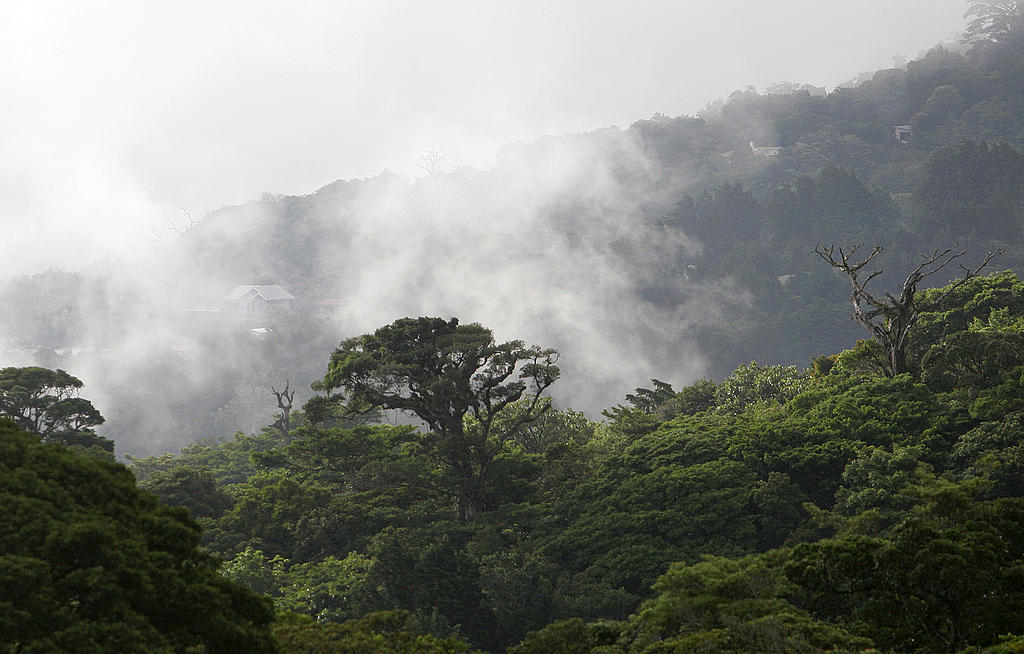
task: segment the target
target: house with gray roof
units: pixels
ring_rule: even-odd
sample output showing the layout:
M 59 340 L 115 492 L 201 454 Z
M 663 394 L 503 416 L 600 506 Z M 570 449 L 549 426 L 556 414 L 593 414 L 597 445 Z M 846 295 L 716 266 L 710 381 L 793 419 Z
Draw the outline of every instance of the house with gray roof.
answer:
M 226 296 L 225 300 L 238 311 L 250 315 L 261 315 L 272 307 L 276 307 L 291 310 L 291 302 L 296 298 L 279 285 L 245 285 L 237 286 Z

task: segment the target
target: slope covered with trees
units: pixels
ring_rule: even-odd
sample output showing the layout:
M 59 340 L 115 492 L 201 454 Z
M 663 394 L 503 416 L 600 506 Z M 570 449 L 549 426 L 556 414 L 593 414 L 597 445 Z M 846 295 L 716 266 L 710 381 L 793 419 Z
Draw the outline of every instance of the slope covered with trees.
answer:
M 341 297 L 355 314 L 369 293 L 380 310 L 470 305 L 470 319 L 404 317 L 372 331 L 313 319 L 292 312 L 268 316 L 265 324 L 177 326 L 170 313 L 147 314 L 139 288 L 103 295 L 104 274 L 78 278 L 84 296 L 104 297 L 118 336 L 134 333 L 140 315 L 155 315 L 168 340 L 188 334 L 193 350 L 165 350 L 118 380 L 141 425 L 156 414 L 174 429 L 211 434 L 211 416 L 256 415 L 243 399 L 287 380 L 314 380 L 317 394 L 262 430 L 192 443 L 176 455 L 129 458 L 141 491 L 98 440 L 90 458 L 44 439 L 80 446 L 48 417 L 79 381 L 60 371 L 9 367 L 0 372 L 1 409 L 38 433 L 0 426 L 0 500 L 11 515 L 0 529 L 0 629 L 6 651 L 124 651 L 485 652 L 621 654 L 671 652 L 854 652 L 1002 654 L 1024 650 L 1024 285 L 1020 277 L 1024 220 L 1024 68 L 1015 3 L 973 0 L 970 50 L 935 49 L 917 61 L 832 92 L 739 93 L 695 117 L 644 120 L 629 127 L 508 148 L 490 172 L 461 170 L 410 183 L 388 176 L 333 184 L 305 197 L 272 197 L 216 213 L 183 233 L 164 260 L 172 279 L 281 282 L 293 288 L 308 309 L 318 296 Z M 603 423 L 567 407 L 564 397 L 603 397 L 612 379 L 650 367 L 628 367 L 622 353 L 638 353 L 688 384 L 659 381 L 603 404 Z M 55 343 L 75 330 L 10 315 L 3 318 L 27 349 L 35 338 Z M 858 242 L 886 244 L 859 279 L 844 255 Z M 891 295 L 860 296 L 854 307 L 873 339 L 850 320 L 849 284 L 868 279 Z M 59 410 L 89 437 L 100 415 L 84 400 Z M 64 277 L 53 272 L 10 283 L 7 297 L 26 297 Z M 955 242 L 968 272 L 922 275 Z M 213 352 L 230 360 L 213 376 L 195 378 L 186 362 L 214 361 Z M 165 405 L 143 380 L 151 372 L 176 390 Z M 573 360 L 596 342 L 612 367 Z M 187 306 L 190 290 L 168 285 L 167 306 Z M 497 307 L 502 331 L 471 321 Z M 60 315 L 77 321 L 83 307 L 68 299 Z M 978 267 L 996 250 L 1001 273 Z M 583 317 L 611 331 L 603 341 Z M 707 358 L 695 369 L 679 351 Z M 469 281 L 440 291 L 440 278 Z M 502 340 L 518 325 L 526 341 Z M 445 262 L 440 273 L 424 271 L 424 262 Z M 397 231 L 373 232 L 387 218 Z
M 285 436 L 276 428 L 216 445 L 194 445 L 177 457 L 136 460 L 132 466 L 146 487 L 200 516 L 206 546 L 226 559 L 224 574 L 274 598 L 278 607 L 329 622 L 351 620 L 376 611 L 407 610 L 414 626 L 442 638 L 458 635 L 484 650 L 614 652 L 705 651 L 832 651 L 953 652 L 996 645 L 1001 634 L 1024 632 L 1024 530 L 1019 387 L 1024 366 L 1024 283 L 1007 271 L 920 293 L 921 315 L 907 347 L 907 372 L 892 376 L 884 351 L 869 340 L 807 368 L 747 364 L 721 381 L 704 380 L 678 391 L 661 382 L 633 394 L 600 425 L 517 390 L 491 419 L 503 435 L 472 444 L 482 425 L 465 390 L 494 388 L 489 376 L 462 386 L 485 357 L 460 373 L 438 361 L 464 362 L 465 347 L 424 333 L 406 362 L 371 362 L 364 355 L 371 334 L 343 345 L 332 359 L 325 386 L 337 390 L 339 378 L 355 386 L 326 407 L 384 405 L 386 395 L 366 395 L 354 370 L 406 390 L 409 403 L 454 410 L 464 430 L 347 424 L 337 408 L 298 416 L 299 425 Z M 472 511 L 466 511 L 466 475 L 458 463 L 485 443 L 495 447 L 484 476 L 474 477 Z M 391 329 L 442 327 L 450 322 L 399 320 Z M 434 370 L 405 388 L 412 370 Z
M 937 47 L 904 67 L 880 71 L 829 93 L 787 84 L 766 92 L 740 91 L 693 116 L 655 117 L 629 126 L 511 145 L 499 152 L 493 169 L 442 171 L 412 182 L 387 173 L 369 179 L 337 181 L 305 196 L 272 196 L 219 210 L 181 229 L 142 264 L 99 264 L 76 274 L 52 271 L 9 281 L 0 291 L 2 301 L 20 308 L 0 317 L 4 346 L 20 363 L 73 370 L 117 406 L 104 407 L 105 434 L 135 454 L 151 454 L 240 427 L 252 432 L 275 408 L 267 388 L 288 382 L 302 390 L 319 376 L 322 352 L 347 335 L 369 331 L 402 315 L 453 315 L 557 348 L 564 355 L 566 378 L 553 390 L 560 399 L 595 416 L 640 379 L 651 377 L 679 382 L 705 375 L 721 378 L 750 360 L 802 366 L 815 355 L 841 350 L 859 333 L 839 309 L 848 296 L 812 252 L 817 244 L 885 243 L 884 270 L 910 270 L 918 254 L 957 243 L 977 254 L 1003 248 L 1002 266 L 1020 271 L 1024 188 L 1024 74 L 1014 20 L 993 17 L 1017 10 L 1017 3 L 973 3 L 969 45 Z M 281 284 L 297 297 L 293 314 L 250 322 L 202 318 L 237 284 Z M 324 297 L 339 302 L 339 317 L 332 323 L 307 318 Z M 175 393 L 154 393 L 156 379 L 167 381 Z M 145 423 L 154 410 L 162 416 L 157 425 Z

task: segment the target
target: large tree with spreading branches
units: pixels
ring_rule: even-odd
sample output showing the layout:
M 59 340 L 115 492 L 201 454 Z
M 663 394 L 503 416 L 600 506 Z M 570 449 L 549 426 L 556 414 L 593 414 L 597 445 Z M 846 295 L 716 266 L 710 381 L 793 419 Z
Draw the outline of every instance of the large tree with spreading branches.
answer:
M 0 415 L 14 420 L 22 429 L 39 435 L 44 442 L 53 442 L 82 448 L 106 456 L 112 456 L 114 445 L 110 440 L 96 435 L 92 428 L 104 423 L 104 418 L 90 401 L 79 396 L 83 384 L 81 380 L 62 370 L 52 370 L 40 367 L 7 367 L 0 370 Z
M 1024 38 L 1024 0 L 968 0 L 969 6 L 964 18 L 970 18 L 963 37 L 965 41 L 973 43 L 990 43 L 1001 44 L 1020 43 Z
M 520 340 L 496 343 L 492 331 L 478 324 L 460 324 L 457 318 L 403 318 L 372 333 L 348 339 L 333 353 L 326 376 L 318 385 L 348 416 L 375 409 L 395 409 L 418 417 L 431 429 L 423 444 L 450 474 L 458 500 L 460 519 L 465 520 L 480 508 L 488 474 L 498 454 L 523 426 L 539 418 L 551 405 L 541 400 L 542 393 L 558 379 L 557 351 L 526 345 Z M 508 406 L 527 396 L 526 406 L 518 405 L 514 420 L 500 419 Z

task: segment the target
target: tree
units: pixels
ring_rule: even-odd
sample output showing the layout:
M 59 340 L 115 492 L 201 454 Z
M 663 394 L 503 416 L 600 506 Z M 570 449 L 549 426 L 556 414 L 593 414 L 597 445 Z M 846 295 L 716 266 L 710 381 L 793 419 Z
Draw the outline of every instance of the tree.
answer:
M 614 624 L 588 624 L 579 618 L 572 618 L 551 623 L 540 630 L 528 633 L 521 643 L 509 649 L 510 654 L 546 654 L 552 652 L 559 652 L 563 654 L 588 654 L 598 647 L 613 646 L 619 635 Z
M 428 150 L 417 157 L 417 166 L 429 176 L 439 175 L 444 171 L 444 163 L 448 156 L 445 148 L 433 143 Z
M 519 340 L 496 344 L 492 331 L 476 323 L 461 326 L 457 318 L 403 318 L 374 332 L 345 340 L 332 355 L 326 376 L 318 386 L 331 395 L 336 389 L 344 392 L 337 398 L 351 415 L 371 409 L 394 409 L 410 413 L 421 419 L 432 432 L 424 442 L 431 454 L 443 464 L 454 479 L 459 505 L 459 516 L 464 521 L 478 509 L 488 471 L 498 454 L 522 426 L 536 420 L 549 406 L 540 395 L 559 378 L 556 350 L 526 346 Z M 504 423 L 498 418 L 509 405 L 523 397 L 530 390 L 530 401 L 513 422 Z M 473 422 L 467 425 L 466 416 L 473 417 Z
M 295 620 L 275 625 L 275 635 L 279 643 L 285 651 L 313 654 L 471 654 L 470 646 L 456 636 L 440 638 L 427 634 L 418 633 L 420 628 L 413 616 L 404 611 L 383 611 L 369 614 L 357 620 L 352 620 L 339 624 Z
M 187 464 L 177 466 L 168 471 L 160 470 L 150 475 L 144 486 L 149 491 L 155 494 L 168 506 L 181 507 L 187 509 L 192 516 L 198 518 L 208 517 L 217 518 L 230 508 L 232 503 L 231 499 L 217 483 L 211 472 Z
M 626 395 L 626 399 L 632 406 L 627 406 L 620 404 L 610 409 L 602 411 L 602 415 L 609 419 L 612 429 L 622 434 L 634 436 L 645 434 L 657 428 L 663 418 L 659 409 L 676 396 L 671 384 L 652 378 L 654 389 L 636 388 L 635 393 Z
M 272 385 L 271 390 L 277 401 L 278 408 L 281 408 L 281 413 L 272 425 L 280 430 L 285 438 L 288 438 L 291 424 L 290 418 L 295 394 L 295 390 L 289 391 L 290 382 L 287 380 L 283 391 L 279 392 Z
M 92 427 L 102 424 L 104 419 L 90 401 L 79 397 L 82 381 L 60 369 L 55 371 L 39 367 L 9 367 L 0 370 L 0 415 L 12 418 L 22 429 L 40 435 L 44 441 L 89 447 L 97 446 L 108 453 L 113 453 L 113 443 L 94 434 Z
M 768 553 L 736 559 L 705 555 L 699 563 L 675 563 L 653 584 L 654 595 L 624 622 L 611 626 L 619 628 L 618 638 L 606 638 L 618 646 L 612 651 L 630 653 L 706 652 L 710 654 L 737 654 L 750 652 L 821 653 L 846 654 L 869 651 L 872 642 L 833 624 L 818 620 L 790 602 L 794 587 L 785 577 L 782 568 L 788 556 L 788 550 L 776 550 Z M 513 652 L 526 654 L 543 651 L 534 645 L 545 642 L 563 644 L 552 638 L 561 635 L 567 641 L 565 649 L 550 649 L 545 651 L 603 651 L 582 648 L 597 639 L 600 624 L 583 625 L 563 622 L 531 635 Z
M 964 16 L 971 19 L 963 36 L 964 42 L 1005 44 L 1019 41 L 1024 33 L 1024 3 L 1020 0 L 968 0 L 970 7 Z
M 789 579 L 806 589 L 808 608 L 820 618 L 837 618 L 874 640 L 885 651 L 955 653 L 970 645 L 984 646 L 996 643 L 1000 635 L 1019 630 L 1024 601 L 1024 530 L 1021 526 L 1024 504 L 1020 498 L 978 502 L 970 485 L 958 486 L 944 482 L 917 490 L 924 502 L 885 539 L 851 535 L 797 545 L 784 568 Z
M 753 361 L 739 367 L 715 389 L 715 397 L 716 411 L 723 413 L 739 413 L 760 405 L 785 404 L 807 386 L 807 375 L 792 366 L 763 366 Z
M 926 161 L 914 193 L 914 200 L 917 206 L 916 230 L 922 233 L 950 234 L 950 241 L 957 235 L 964 235 L 977 242 L 998 241 L 1014 243 L 1020 239 L 1022 219 L 1024 215 L 1024 155 L 1005 142 L 992 143 L 963 141 L 957 144 L 937 148 Z
M 8 421 L 0 420 L 0 497 L 4 497 L 4 518 L 0 523 L 0 652 L 119 652 L 138 654 L 185 652 L 226 652 L 269 653 L 277 651 L 268 630 L 273 614 L 269 601 L 217 574 L 219 560 L 199 550 L 200 530 L 184 510 L 163 506 L 154 495 L 138 489 L 134 477 L 124 466 L 43 444 Z
M 936 250 L 910 272 L 903 285 L 898 298 L 886 291 L 884 300 L 868 292 L 865 288 L 871 280 L 882 274 L 881 270 L 875 270 L 862 279 L 861 272 L 884 248 L 877 246 L 866 257 L 859 261 L 851 260 L 861 245 L 854 246 L 848 250 L 839 247 L 837 260 L 835 246 L 826 247 L 819 244 L 814 250 L 826 263 L 846 274 L 853 288 L 850 298 L 854 308 L 852 318 L 866 329 L 886 353 L 888 362 L 888 375 L 895 376 L 907 371 L 906 354 L 909 333 L 918 319 L 923 308 L 918 305 L 917 287 L 925 279 L 937 273 L 949 264 L 966 254 L 966 250 L 955 252 L 956 245 L 941 251 Z M 988 254 L 980 265 L 973 270 L 960 265 L 965 274 L 960 280 L 946 287 L 940 295 L 929 298 L 932 304 L 937 304 L 946 296 L 977 275 L 1000 250 Z

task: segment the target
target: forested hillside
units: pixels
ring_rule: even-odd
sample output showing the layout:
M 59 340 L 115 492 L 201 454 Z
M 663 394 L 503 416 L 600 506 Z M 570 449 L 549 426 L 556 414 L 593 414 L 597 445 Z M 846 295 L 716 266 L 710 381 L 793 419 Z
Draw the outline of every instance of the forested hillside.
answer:
M 904 68 L 883 70 L 830 93 L 785 84 L 766 94 L 743 90 L 693 116 L 653 118 L 618 128 L 508 145 L 490 171 L 462 168 L 410 181 L 388 173 L 367 179 L 334 182 L 307 196 L 269 196 L 196 219 L 180 215 L 159 226 L 160 244 L 139 263 L 104 262 L 75 273 L 51 271 L 8 281 L 0 292 L 9 307 L 0 327 L 8 362 L 66 368 L 82 378 L 108 419 L 103 431 L 129 453 L 158 453 L 197 439 L 256 429 L 276 410 L 269 388 L 290 381 L 304 399 L 320 371 L 322 352 L 344 336 L 367 331 L 403 315 L 456 315 L 492 326 L 500 335 L 547 343 L 565 354 L 567 377 L 556 395 L 561 403 L 596 415 L 643 379 L 656 378 L 683 384 L 706 375 L 719 379 L 749 360 L 798 366 L 847 346 L 859 333 L 842 311 L 847 292 L 812 252 L 817 243 L 887 245 L 881 268 L 894 272 L 910 268 L 918 255 L 958 242 L 977 256 L 1002 247 L 1001 267 L 1020 270 L 1024 185 L 1024 79 L 1018 43 L 981 41 L 970 47 L 937 47 Z M 278 284 L 296 297 L 289 313 L 245 321 L 219 311 L 229 290 L 241 284 Z M 338 310 L 330 322 L 310 319 L 325 298 Z
M 637 389 L 596 424 L 575 411 L 555 409 L 541 392 L 560 383 L 562 359 L 551 349 L 495 340 L 489 329 L 451 319 L 406 319 L 341 343 L 325 363 L 317 397 L 258 433 L 130 463 L 141 486 L 178 510 L 163 508 L 99 450 L 75 453 L 4 426 L 0 483 L 12 516 L 0 538 L 1 601 L 8 609 L 2 644 L 9 651 L 81 651 L 82 641 L 97 651 L 188 651 L 195 646 L 311 652 L 631 652 L 1018 652 L 1024 625 L 1024 505 L 1021 385 L 1024 381 L 1024 283 L 1011 271 L 971 277 L 919 294 L 902 373 L 891 376 L 883 344 L 867 340 L 807 367 L 743 365 L 719 382 L 706 379 L 676 390 L 664 382 Z M 380 412 L 401 407 L 420 417 L 425 427 L 379 425 Z M 268 608 L 235 584 L 245 585 L 273 601 L 277 617 L 270 636 Z M 225 579 L 210 575 L 217 557 Z M 192 592 L 209 604 L 188 604 Z
M 1007 271 L 923 293 L 906 360 L 909 372 L 889 377 L 880 345 L 868 340 L 808 368 L 744 365 L 720 382 L 703 380 L 678 391 L 663 383 L 635 392 L 600 424 L 530 393 L 559 380 L 551 351 L 494 341 L 482 327 L 435 319 L 407 319 L 340 345 L 327 366 L 322 398 L 291 416 L 293 429 L 270 428 L 217 445 L 192 445 L 179 456 L 133 460 L 140 482 L 169 503 L 187 507 L 204 527 L 204 545 L 225 559 L 225 575 L 272 597 L 278 607 L 331 623 L 395 608 L 407 611 L 416 627 L 439 637 L 459 636 L 488 651 L 543 652 L 763 651 L 772 642 L 783 652 L 851 651 L 958 652 L 1024 630 L 1024 501 L 1020 386 L 1024 369 L 1024 283 Z M 402 405 L 429 423 L 429 429 L 346 423 L 353 410 Z
M 0 317 L 5 360 L 0 389 L 0 651 L 21 654 L 59 652 L 549 653 L 610 654 L 701 652 L 1005 654 L 1024 651 L 1024 40 L 1024 21 L 992 20 L 999 3 L 975 2 L 966 47 L 938 47 L 903 68 L 881 71 L 829 94 L 794 84 L 771 93 L 738 92 L 700 113 L 506 147 L 492 170 L 457 169 L 410 181 L 391 174 L 334 183 L 306 196 L 272 196 L 176 224 L 143 263 L 105 262 L 77 272 L 52 271 L 10 280 L 0 291 L 11 310 Z M 248 306 L 227 299 L 238 286 Z

